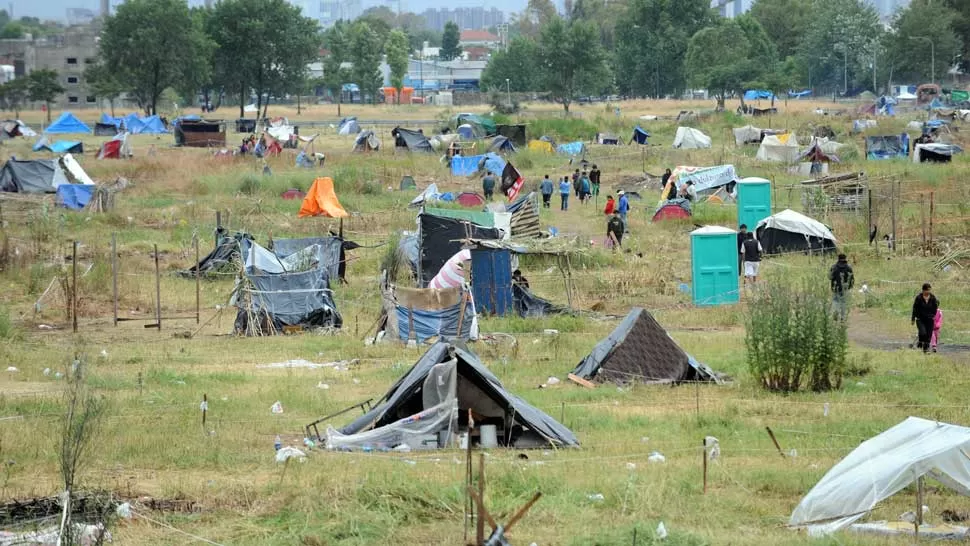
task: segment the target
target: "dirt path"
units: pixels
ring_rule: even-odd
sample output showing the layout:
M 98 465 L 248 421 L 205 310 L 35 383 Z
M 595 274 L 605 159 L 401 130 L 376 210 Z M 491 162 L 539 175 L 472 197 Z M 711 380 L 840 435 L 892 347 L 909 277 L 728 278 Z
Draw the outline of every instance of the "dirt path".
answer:
M 901 339 L 895 334 L 886 335 L 881 333 L 885 330 L 880 328 L 876 321 L 864 316 L 854 316 L 849 318 L 849 340 L 855 343 L 869 348 L 888 351 L 912 348 L 916 341 L 915 331 L 910 339 Z M 938 353 L 953 356 L 970 354 L 970 345 L 940 343 L 938 347 Z

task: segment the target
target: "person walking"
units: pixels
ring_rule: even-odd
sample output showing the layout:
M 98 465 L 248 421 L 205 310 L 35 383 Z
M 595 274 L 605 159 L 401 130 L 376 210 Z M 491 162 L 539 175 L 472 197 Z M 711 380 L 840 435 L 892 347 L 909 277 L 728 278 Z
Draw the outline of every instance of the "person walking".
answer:
M 938 308 L 934 320 L 934 328 L 933 333 L 931 337 L 931 349 L 933 353 L 937 352 L 937 348 L 939 339 L 939 335 L 943 322 L 943 314 L 942 310 Z
M 933 333 L 936 314 L 940 307 L 939 302 L 936 297 L 931 291 L 931 285 L 928 283 L 923 283 L 921 293 L 916 296 L 913 305 L 911 317 L 911 324 L 916 324 L 918 331 L 918 342 L 917 347 L 923 350 L 924 353 L 928 353 L 930 349 L 931 338 Z
M 848 312 L 848 304 L 847 300 L 848 292 L 854 287 L 854 273 L 852 268 L 848 263 L 845 253 L 840 253 L 836 263 L 830 268 L 829 275 L 830 285 L 833 295 L 833 307 L 837 318 L 842 321 L 846 320 Z
M 606 204 L 604 210 L 604 214 L 608 216 L 614 214 L 616 211 L 616 203 L 612 195 L 607 196 Z
M 743 275 L 743 261 L 742 246 L 746 238 L 747 232 L 747 224 L 741 224 L 739 228 L 739 232 L 737 234 L 737 243 L 738 261 L 739 275 Z
M 564 176 L 562 180 L 559 184 L 559 191 L 561 199 L 561 211 L 568 211 L 568 201 L 571 189 L 570 181 L 569 183 L 568 178 Z
M 579 187 L 580 170 L 576 169 L 572 175 L 572 186 L 578 199 L 580 196 L 580 185 Z
M 584 170 L 579 179 L 580 189 L 580 201 L 584 204 L 588 203 L 591 193 L 591 182 L 588 176 Z
M 593 164 L 589 176 L 591 184 L 592 195 L 595 197 L 598 197 L 600 190 L 601 176 L 601 172 L 595 163 Z
M 761 257 L 763 250 L 758 240 L 754 238 L 754 234 L 749 232 L 746 237 L 741 247 L 741 252 L 743 260 L 745 280 L 746 285 L 749 282 L 756 284 L 759 272 Z
M 607 240 L 609 245 L 610 243 L 614 251 L 614 252 L 622 246 L 622 240 L 624 232 L 624 224 L 617 211 L 609 220 L 607 224 Z
M 623 222 L 624 228 L 624 232 L 628 231 L 627 217 L 630 207 L 629 202 L 629 198 L 622 189 L 618 193 L 619 198 L 616 210 Z
M 495 178 L 490 172 L 483 177 L 482 182 L 482 187 L 485 198 L 488 201 L 492 201 L 496 182 Z
M 673 173 L 671 171 L 668 167 L 668 170 L 667 168 L 662 176 L 661 182 L 661 186 L 662 188 L 666 188 L 668 182 Z
M 550 208 L 551 197 L 554 189 L 552 182 L 549 178 L 547 173 L 544 178 L 540 184 L 540 190 L 542 195 L 543 203 L 543 208 Z

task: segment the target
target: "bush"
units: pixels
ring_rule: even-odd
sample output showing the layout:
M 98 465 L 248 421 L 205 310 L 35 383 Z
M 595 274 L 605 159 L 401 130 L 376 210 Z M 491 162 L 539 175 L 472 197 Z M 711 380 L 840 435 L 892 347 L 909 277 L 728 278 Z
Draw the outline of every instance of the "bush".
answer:
M 821 271 L 811 277 L 791 279 L 783 276 L 769 277 L 750 297 L 746 321 L 746 342 L 748 366 L 753 376 L 769 391 L 797 392 L 805 381 L 812 391 L 825 391 L 839 388 L 846 369 L 846 356 L 848 344 L 846 323 L 835 317 L 827 283 L 821 282 L 827 276 Z
M 259 178 L 253 175 L 246 175 L 241 182 L 239 186 L 239 192 L 249 196 L 253 196 L 259 193 L 261 185 L 261 182 Z
M 0 339 L 9 340 L 19 340 L 21 332 L 14 324 L 10 316 L 9 310 L 5 306 L 0 306 Z

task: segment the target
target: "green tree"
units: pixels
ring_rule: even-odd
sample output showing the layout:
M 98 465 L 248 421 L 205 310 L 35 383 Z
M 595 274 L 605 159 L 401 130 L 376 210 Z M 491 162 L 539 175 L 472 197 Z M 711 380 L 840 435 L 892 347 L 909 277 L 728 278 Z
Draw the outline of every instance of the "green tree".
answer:
M 26 32 L 24 26 L 20 23 L 16 21 L 9 21 L 0 28 L 0 39 L 20 39 L 24 37 Z
M 970 72 L 970 3 L 965 0 L 944 0 L 944 4 L 954 11 L 955 17 L 953 24 L 953 29 L 961 39 L 963 44 L 962 53 L 960 64 L 965 72 Z
M 596 92 L 608 87 L 609 74 L 604 53 L 599 43 L 599 33 L 595 24 L 582 21 L 575 21 L 568 23 L 557 17 L 542 28 L 538 45 L 538 66 L 542 84 L 549 92 L 551 97 L 562 103 L 565 112 L 569 113 L 569 107 L 574 98 L 581 93 Z
M 650 95 L 660 97 L 683 90 L 686 83 L 684 67 L 688 41 L 697 31 L 713 24 L 716 15 L 710 8 L 710 0 L 682 0 L 675 2 L 668 0 L 630 0 L 616 30 L 615 73 L 618 86 L 622 92 L 635 96 Z
M 324 33 L 323 44 L 327 52 L 323 62 L 323 84 L 337 102 L 338 106 L 338 116 L 341 116 L 342 88 L 344 83 L 351 81 L 352 77 L 351 70 L 344 66 L 351 61 L 350 52 L 351 45 L 350 26 L 347 22 L 341 20 L 337 22 Z
M 223 88 L 239 94 L 241 118 L 251 93 L 255 94 L 257 109 L 265 118 L 269 94 L 279 95 L 299 90 L 306 85 L 306 65 L 317 57 L 319 48 L 318 25 L 314 20 L 303 17 L 300 8 L 282 0 L 223 0 L 216 5 L 208 22 L 210 35 L 218 46 L 213 58 L 215 79 Z
M 5 26 L 11 19 L 9 13 L 5 10 L 0 10 L 0 27 Z
M 541 29 L 550 22 L 558 17 L 557 10 L 552 0 L 529 0 L 526 8 L 522 13 L 514 15 L 510 30 L 514 30 L 514 34 L 518 36 L 523 36 L 538 39 Z M 567 13 L 572 12 L 570 8 Z
M 862 0 L 813 0 L 812 9 L 814 14 L 820 14 L 810 18 L 798 48 L 799 61 L 808 69 L 810 86 L 846 91 L 856 84 L 866 84 L 871 81 L 871 68 L 874 48 L 881 41 L 884 32 L 876 12 L 870 5 Z
M 623 15 L 625 4 L 621 2 L 605 2 L 593 0 L 576 0 L 568 13 L 571 20 L 582 20 L 596 23 L 600 33 L 600 41 L 605 50 L 610 51 L 615 50 L 616 27 Z
M 397 90 L 398 102 L 400 105 L 400 93 L 403 86 L 403 79 L 407 75 L 409 63 L 409 43 L 407 35 L 403 31 L 397 30 L 391 32 L 385 47 L 386 55 L 386 61 L 389 67 L 391 85 Z
M 115 115 L 114 107 L 116 98 L 124 92 L 125 88 L 104 64 L 99 62 L 88 67 L 84 73 L 84 79 L 92 93 L 100 100 L 108 100 L 111 111 L 111 116 Z
M 460 32 L 457 24 L 449 20 L 445 25 L 441 43 L 441 48 L 439 54 L 441 60 L 448 61 L 461 57 L 462 53 L 462 49 L 460 45 Z
M 494 52 L 481 77 L 481 87 L 488 90 L 508 90 L 512 92 L 523 92 L 536 91 L 540 89 L 537 64 L 538 52 L 538 46 L 534 40 L 526 37 L 517 37 L 512 40 L 507 50 Z
M 15 112 L 15 117 L 20 118 L 20 108 L 23 107 L 29 95 L 29 82 L 27 78 L 17 78 L 2 85 L 2 91 L 7 109 Z
M 718 109 L 724 109 L 726 95 L 730 92 L 743 93 L 748 82 L 759 76 L 766 67 L 755 60 L 749 58 L 751 46 L 740 24 L 735 19 L 723 19 L 714 26 L 700 30 L 689 41 L 686 58 L 686 69 L 691 85 L 709 90 L 716 93 Z
M 928 82 L 934 74 L 939 82 L 963 48 L 962 40 L 955 30 L 955 25 L 959 17 L 954 11 L 929 0 L 913 0 L 911 4 L 897 13 L 894 19 L 888 44 L 890 48 L 890 57 L 894 80 L 916 83 Z
M 28 75 L 27 82 L 28 96 L 31 101 L 42 102 L 46 105 L 47 118 L 47 122 L 51 123 L 51 104 L 56 97 L 65 91 L 64 87 L 60 85 L 58 73 L 54 70 L 48 69 L 39 69 L 32 72 Z
M 412 30 L 414 29 L 406 29 L 408 36 L 411 50 L 420 50 L 423 48 L 424 42 L 428 42 L 429 47 L 440 47 L 441 44 L 442 34 L 426 29 Z
M 156 114 L 158 100 L 166 89 L 172 87 L 188 88 L 191 83 L 205 81 L 212 45 L 196 19 L 192 17 L 184 0 L 129 0 L 119 6 L 115 15 L 107 18 L 101 35 L 100 55 L 107 68 L 114 73 L 146 113 Z
M 372 102 L 376 99 L 378 90 L 382 83 L 382 77 L 379 69 L 382 56 L 382 49 L 383 43 L 379 35 L 365 22 L 359 20 L 354 22 L 350 29 L 350 59 L 353 66 L 351 70 L 351 80 L 360 87 L 362 97 L 369 96 Z
M 759 22 L 775 46 L 780 58 L 786 58 L 796 53 L 805 28 L 810 24 L 808 15 L 817 16 L 812 9 L 812 3 L 804 0 L 756 0 L 749 11 L 750 15 Z

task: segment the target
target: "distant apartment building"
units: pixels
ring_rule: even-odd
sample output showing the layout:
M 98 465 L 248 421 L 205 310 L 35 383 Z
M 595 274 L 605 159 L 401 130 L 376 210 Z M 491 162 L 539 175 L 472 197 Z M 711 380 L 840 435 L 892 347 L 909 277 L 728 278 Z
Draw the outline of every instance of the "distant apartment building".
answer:
M 0 65 L 13 65 L 13 78 L 21 78 L 38 69 L 51 69 L 58 73 L 61 85 L 66 91 L 56 101 L 58 107 L 65 108 L 94 107 L 98 106 L 98 98 L 89 90 L 84 78 L 84 73 L 87 67 L 96 62 L 98 51 L 98 30 L 96 26 L 88 26 L 70 27 L 60 34 L 37 39 L 32 38 L 0 40 Z
M 755 0 L 711 0 L 711 8 L 716 10 L 723 17 L 732 18 L 740 15 L 750 10 Z M 910 0 L 863 0 L 874 7 L 882 20 L 887 21 L 892 18 L 896 11 L 906 7 L 910 4 Z
M 452 9 L 448 8 L 428 9 L 421 14 L 425 21 L 428 29 L 439 32 L 443 31 L 446 23 L 453 22 L 457 24 L 460 30 L 480 30 L 499 26 L 505 22 L 505 13 L 496 8 L 472 7 L 461 7 Z

